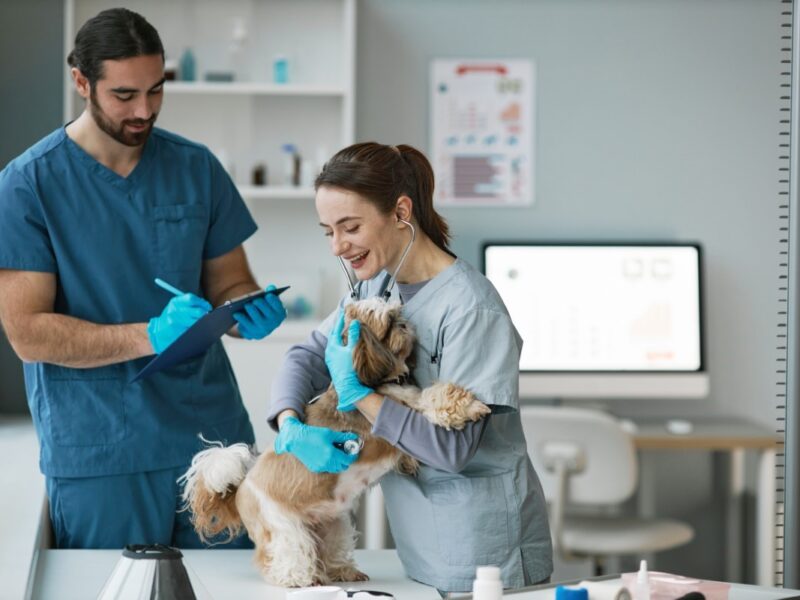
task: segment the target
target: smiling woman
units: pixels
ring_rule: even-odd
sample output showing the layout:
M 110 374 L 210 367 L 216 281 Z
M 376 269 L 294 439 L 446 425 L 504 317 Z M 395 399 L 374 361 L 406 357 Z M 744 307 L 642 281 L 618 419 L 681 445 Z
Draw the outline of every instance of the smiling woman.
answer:
M 287 435 L 286 419 L 304 417 L 306 401 L 332 384 L 338 397 L 338 411 L 359 411 L 372 425 L 372 433 L 423 463 L 416 477 L 390 472 L 381 481 L 392 532 L 407 575 L 446 592 L 470 590 L 477 565 L 494 564 L 501 566 L 505 587 L 516 588 L 548 579 L 552 570 L 552 553 L 545 501 L 539 481 L 528 458 L 518 410 L 518 367 L 521 341 L 497 293 L 488 280 L 449 250 L 449 227 L 433 207 L 434 174 L 424 154 L 409 146 L 389 146 L 372 142 L 353 145 L 338 152 L 326 163 L 316 181 L 316 205 L 320 224 L 330 240 L 331 253 L 349 264 L 357 282 L 339 305 L 377 296 L 402 302 L 402 315 L 416 331 L 413 379 L 423 390 L 438 381 L 463 386 L 492 411 L 457 431 L 434 425 L 417 413 L 363 384 L 355 373 L 351 345 L 344 346 L 335 324 L 341 321 L 337 310 L 304 343 L 291 348 L 274 384 L 269 418 L 272 426 L 279 429 L 278 440 Z M 355 320 L 346 333 L 349 340 L 357 337 L 360 325 Z M 325 469 L 332 472 L 342 470 L 334 465 Z

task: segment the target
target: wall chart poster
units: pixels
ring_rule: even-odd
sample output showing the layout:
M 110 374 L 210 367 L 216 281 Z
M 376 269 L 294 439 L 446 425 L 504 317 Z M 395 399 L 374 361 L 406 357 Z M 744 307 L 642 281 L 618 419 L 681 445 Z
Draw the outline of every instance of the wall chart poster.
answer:
M 534 195 L 534 124 L 533 120 L 535 75 L 533 62 L 529 60 L 435 59 L 431 66 L 431 133 L 431 155 L 436 177 L 436 203 L 445 206 L 523 206 L 532 204 Z

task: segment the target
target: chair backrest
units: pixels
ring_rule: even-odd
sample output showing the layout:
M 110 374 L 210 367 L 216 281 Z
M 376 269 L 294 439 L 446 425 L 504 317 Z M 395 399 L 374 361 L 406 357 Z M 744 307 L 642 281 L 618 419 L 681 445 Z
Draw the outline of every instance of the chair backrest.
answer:
M 521 417 L 529 455 L 541 481 L 546 497 L 551 500 L 557 497 L 558 480 L 553 470 L 554 462 L 560 460 L 569 463 L 571 472 L 568 480 L 567 501 L 574 504 L 612 504 L 621 502 L 629 498 L 635 490 L 637 483 L 637 460 L 631 435 L 621 427 L 618 421 L 609 415 L 597 410 L 567 407 L 522 406 Z

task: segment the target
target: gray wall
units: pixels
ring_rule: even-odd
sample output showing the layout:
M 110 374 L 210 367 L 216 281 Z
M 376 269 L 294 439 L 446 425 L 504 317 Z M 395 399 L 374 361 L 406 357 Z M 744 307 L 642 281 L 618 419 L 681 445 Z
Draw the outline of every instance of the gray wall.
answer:
M 481 241 L 491 239 L 687 240 L 700 242 L 704 248 L 707 354 L 712 396 L 702 401 L 620 401 L 607 403 L 618 415 L 665 416 L 742 415 L 774 427 L 778 278 L 778 156 L 781 83 L 780 2 L 756 0 L 443 0 L 360 0 L 358 18 L 357 139 L 409 144 L 429 149 L 429 63 L 435 57 L 524 57 L 536 61 L 536 204 L 528 208 L 451 208 L 444 211 L 455 233 L 454 251 L 477 266 Z M 658 472 L 658 513 L 689 520 L 699 536 L 691 546 L 659 555 L 657 568 L 715 579 L 724 578 L 722 519 L 725 498 L 714 491 L 714 465 L 709 455 L 690 451 L 650 457 Z M 748 555 L 745 578 L 752 567 L 752 543 L 744 543 Z
M 0 168 L 38 139 L 58 127 L 62 119 L 63 2 L 59 0 L 1 0 L 0 5 L 0 132 Z M 14 413 L 27 411 L 20 361 L 13 352 L 4 335 L 0 331 L 0 413 Z
M 775 346 L 778 274 L 777 215 L 780 71 L 779 32 L 780 3 L 755 0 L 506 0 L 498 3 L 475 0 L 361 0 L 358 16 L 357 138 L 428 147 L 428 64 L 435 57 L 525 57 L 536 62 L 536 204 L 529 208 L 451 208 L 444 211 L 455 233 L 454 250 L 477 266 L 481 241 L 489 239 L 699 240 L 705 252 L 707 357 L 712 389 L 711 398 L 701 401 L 611 403 L 620 414 L 669 415 L 741 414 L 774 425 Z

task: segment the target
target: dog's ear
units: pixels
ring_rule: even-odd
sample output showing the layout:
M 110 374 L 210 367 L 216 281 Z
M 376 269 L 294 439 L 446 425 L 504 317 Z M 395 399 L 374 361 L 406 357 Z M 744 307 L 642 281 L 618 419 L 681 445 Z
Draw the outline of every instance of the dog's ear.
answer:
M 362 323 L 359 339 L 353 352 L 353 361 L 354 367 L 360 381 L 368 386 L 376 386 L 383 382 L 387 377 L 391 375 L 395 367 L 395 358 L 391 351 L 378 339 L 369 327 Z
M 351 320 L 356 319 L 360 321 L 363 328 L 369 328 L 378 339 L 384 339 L 391 322 L 388 311 L 385 310 L 385 305 L 381 303 L 377 306 L 384 310 L 376 310 L 375 304 L 368 300 L 349 304 L 345 309 L 346 321 L 347 325 Z

